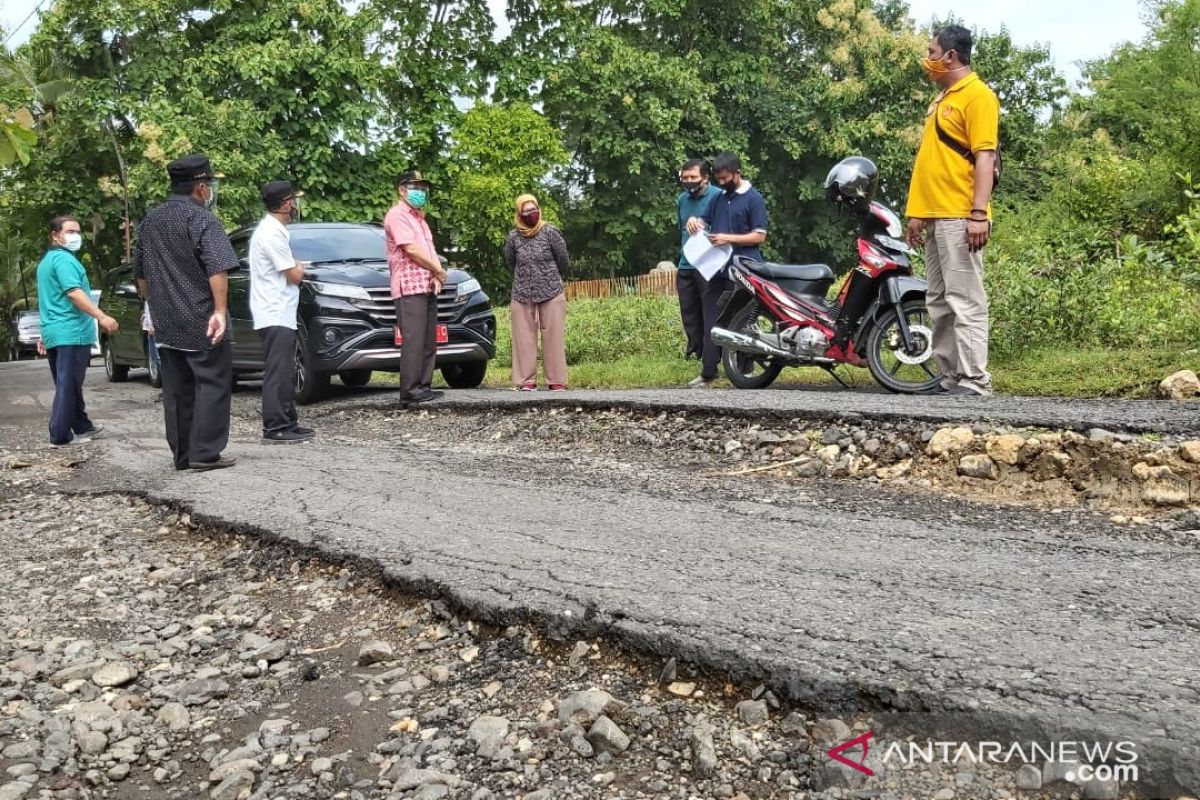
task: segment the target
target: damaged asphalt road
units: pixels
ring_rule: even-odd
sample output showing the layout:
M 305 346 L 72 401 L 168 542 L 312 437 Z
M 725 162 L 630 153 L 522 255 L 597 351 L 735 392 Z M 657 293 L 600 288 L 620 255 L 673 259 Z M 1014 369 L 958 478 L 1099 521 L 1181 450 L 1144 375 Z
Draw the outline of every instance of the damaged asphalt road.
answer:
M 94 369 L 87 390 L 93 415 L 108 426 L 105 439 L 90 446 L 80 488 L 126 491 L 192 508 L 197 518 L 313 546 L 329 557 L 371 562 L 407 591 L 441 596 L 484 622 L 532 619 L 563 633 L 604 633 L 642 651 L 679 657 L 740 680 L 761 679 L 800 707 L 815 710 L 964 711 L 1015 736 L 1067 726 L 1137 741 L 1146 773 L 1161 785 L 1200 789 L 1200 597 L 1200 548 L 1182 542 L 1141 539 L 1084 511 L 1058 513 L 986 506 L 814 482 L 793 488 L 700 475 L 692 466 L 672 472 L 662 458 L 642 464 L 633 453 L 600 463 L 555 446 L 512 453 L 480 446 L 478 434 L 457 439 L 429 422 L 453 413 L 397 414 L 364 432 L 345 420 L 337 400 L 304 412 L 319 434 L 311 445 L 284 447 L 259 445 L 256 391 L 235 395 L 234 469 L 202 474 L 172 472 L 154 392 L 141 383 L 111 385 Z M 1195 410 L 1170 404 L 1061 403 L 1048 412 L 1044 424 L 1146 431 L 1156 422 L 1165 434 L 1195 430 Z M 0 369 L 0 437 L 40 441 L 49 394 L 43 364 Z M 742 405 L 760 396 L 775 414 L 828 416 L 835 403 L 850 402 L 858 413 L 908 414 L 900 398 L 843 393 L 708 392 L 702 402 Z M 981 417 L 1028 424 L 1042 401 L 1014 401 L 1010 418 L 1003 402 L 988 403 Z M 966 403 L 946 400 L 942 419 L 966 420 L 973 415 Z M 596 404 L 617 401 L 615 393 L 574 393 Z M 507 403 L 510 395 L 473 393 L 485 403 Z M 386 392 L 367 392 L 348 402 L 386 400 Z M 646 392 L 632 398 L 643 404 L 671 396 Z

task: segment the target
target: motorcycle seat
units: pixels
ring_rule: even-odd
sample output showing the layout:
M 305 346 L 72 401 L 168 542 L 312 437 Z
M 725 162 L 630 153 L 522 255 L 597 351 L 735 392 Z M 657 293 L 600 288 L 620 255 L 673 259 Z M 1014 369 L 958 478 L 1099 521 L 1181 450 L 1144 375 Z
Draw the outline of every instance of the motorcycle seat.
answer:
M 763 277 L 774 280 L 814 282 L 833 279 L 834 273 L 829 266 L 822 264 L 790 265 L 742 259 L 739 263 L 747 269 Z

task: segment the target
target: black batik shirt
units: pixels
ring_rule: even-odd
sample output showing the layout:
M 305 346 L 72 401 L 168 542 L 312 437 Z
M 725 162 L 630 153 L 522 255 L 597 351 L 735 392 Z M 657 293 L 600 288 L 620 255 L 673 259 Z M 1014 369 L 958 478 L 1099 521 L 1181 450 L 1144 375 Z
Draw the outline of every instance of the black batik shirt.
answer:
M 214 302 L 209 281 L 210 277 L 238 267 L 238 260 L 222 225 L 213 213 L 187 195 L 173 194 L 167 201 L 150 210 L 140 225 L 134 257 L 134 276 L 146 280 L 148 287 L 148 303 L 153 310 L 156 343 L 163 347 L 194 351 L 207 350 L 213 347 L 207 335 L 208 321 L 214 311 Z

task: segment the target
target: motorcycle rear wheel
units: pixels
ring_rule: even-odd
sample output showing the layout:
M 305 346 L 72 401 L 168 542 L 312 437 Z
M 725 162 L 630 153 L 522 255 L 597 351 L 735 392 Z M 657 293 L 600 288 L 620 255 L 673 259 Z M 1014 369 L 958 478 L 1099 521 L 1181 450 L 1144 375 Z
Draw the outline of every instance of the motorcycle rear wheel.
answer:
M 734 386 L 740 389 L 759 389 L 766 388 L 778 377 L 784 365 L 772 358 L 722 348 L 722 364 L 725 375 Z M 757 301 L 752 301 L 734 315 L 729 329 L 753 336 L 763 332 L 762 324 L 773 324 Z
M 916 394 L 932 391 L 940 384 L 941 376 L 932 348 L 932 322 L 923 301 L 911 300 L 902 304 L 902 310 L 915 346 L 913 354 L 905 352 L 899 326 L 899 317 L 894 307 L 884 313 L 872 328 L 867 339 L 867 361 L 871 374 L 880 385 L 894 393 Z

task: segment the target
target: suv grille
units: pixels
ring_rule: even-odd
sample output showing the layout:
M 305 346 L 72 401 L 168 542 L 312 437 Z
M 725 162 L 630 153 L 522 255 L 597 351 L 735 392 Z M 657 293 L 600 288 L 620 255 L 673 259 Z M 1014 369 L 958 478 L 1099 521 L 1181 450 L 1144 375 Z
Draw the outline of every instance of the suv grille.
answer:
M 396 326 L 396 318 L 394 302 L 390 295 L 390 289 L 386 287 L 367 288 L 371 301 L 354 300 L 353 304 L 365 312 L 378 324 L 391 327 Z M 457 300 L 457 284 L 451 284 L 444 286 L 438 297 L 438 322 L 446 323 L 456 319 L 466 303 L 466 299 Z

